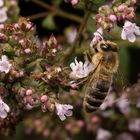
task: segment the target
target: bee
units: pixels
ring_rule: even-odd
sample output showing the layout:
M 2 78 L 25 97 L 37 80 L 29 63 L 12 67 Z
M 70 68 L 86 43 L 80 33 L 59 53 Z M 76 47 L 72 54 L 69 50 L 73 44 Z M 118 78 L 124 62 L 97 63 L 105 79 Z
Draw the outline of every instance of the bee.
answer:
M 103 39 L 95 45 L 92 49 L 94 55 L 92 56 L 88 52 L 87 55 L 88 61 L 89 61 L 94 65 L 94 69 L 90 74 L 88 77 L 88 81 L 84 88 L 84 99 L 83 104 L 84 110 L 88 113 L 90 113 L 96 111 L 100 106 L 103 102 L 109 91 L 112 84 L 113 78 L 114 76 L 117 72 L 119 65 L 118 51 L 118 47 L 116 43 L 110 41 L 106 41 Z

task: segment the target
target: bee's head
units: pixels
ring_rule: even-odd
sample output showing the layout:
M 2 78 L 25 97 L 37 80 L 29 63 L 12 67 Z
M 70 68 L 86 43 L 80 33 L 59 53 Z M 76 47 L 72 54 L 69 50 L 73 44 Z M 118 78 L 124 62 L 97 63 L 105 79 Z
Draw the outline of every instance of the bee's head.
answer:
M 116 43 L 109 41 L 107 41 L 103 40 L 99 42 L 94 48 L 95 51 L 98 52 L 105 52 L 112 51 L 117 52 L 118 51 L 118 47 Z

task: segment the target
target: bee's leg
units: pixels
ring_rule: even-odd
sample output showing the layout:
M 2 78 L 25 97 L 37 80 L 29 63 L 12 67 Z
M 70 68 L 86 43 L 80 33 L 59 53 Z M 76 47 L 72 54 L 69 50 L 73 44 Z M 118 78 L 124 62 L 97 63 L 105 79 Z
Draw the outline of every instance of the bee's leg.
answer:
M 87 77 L 83 78 L 79 83 L 78 81 L 77 85 L 80 85 L 87 81 L 88 81 L 89 77 Z
M 86 52 L 85 55 L 85 60 L 89 61 L 91 64 L 92 60 L 92 57 L 89 52 Z

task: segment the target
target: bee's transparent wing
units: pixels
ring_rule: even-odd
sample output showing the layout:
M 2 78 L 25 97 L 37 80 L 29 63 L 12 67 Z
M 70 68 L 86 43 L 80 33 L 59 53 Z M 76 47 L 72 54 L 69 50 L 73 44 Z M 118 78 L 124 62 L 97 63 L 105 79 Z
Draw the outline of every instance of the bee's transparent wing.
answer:
M 123 72 L 119 69 L 118 69 L 117 73 L 113 76 L 112 85 L 112 87 L 118 97 L 120 97 L 123 90 L 125 90 L 125 88 L 129 85 L 129 81 Z

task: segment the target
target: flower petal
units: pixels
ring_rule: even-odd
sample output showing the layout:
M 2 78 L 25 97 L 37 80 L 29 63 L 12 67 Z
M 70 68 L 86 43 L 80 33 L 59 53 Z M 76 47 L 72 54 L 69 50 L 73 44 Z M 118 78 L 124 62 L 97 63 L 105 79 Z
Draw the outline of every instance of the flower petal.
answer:
M 121 37 L 124 41 L 125 40 L 127 39 L 126 34 L 123 28 L 121 35 Z
M 128 40 L 133 43 L 134 42 L 136 41 L 136 36 L 133 34 L 129 34 L 128 36 Z
M 5 103 L 4 104 L 4 108 L 6 112 L 9 112 L 10 110 L 9 106 Z
M 140 35 L 140 28 L 138 27 L 135 28 L 135 33 L 136 35 Z
M 69 117 L 72 116 L 73 112 L 71 110 L 67 110 L 65 113 L 65 115 Z
M 63 115 L 59 115 L 60 120 L 63 121 L 67 118 Z
M 0 118 L 4 119 L 5 118 L 7 117 L 7 112 L 3 110 L 0 110 Z
M 7 61 L 8 60 L 6 55 L 2 55 L 1 58 L 2 61 Z

